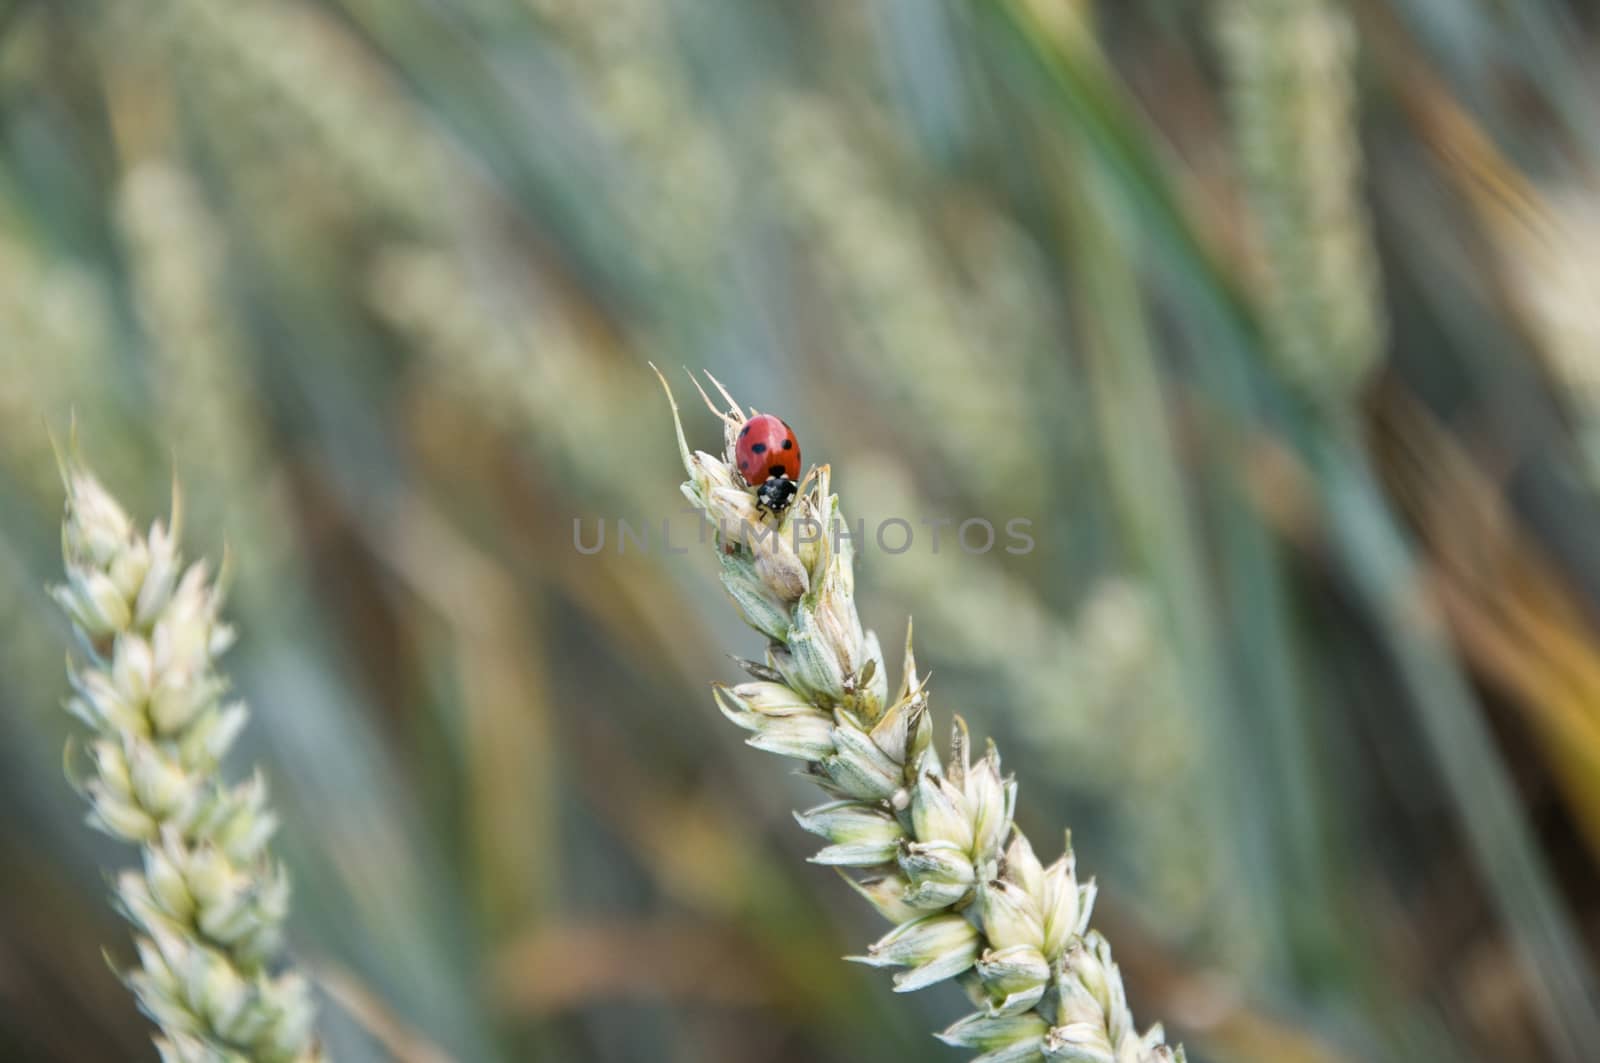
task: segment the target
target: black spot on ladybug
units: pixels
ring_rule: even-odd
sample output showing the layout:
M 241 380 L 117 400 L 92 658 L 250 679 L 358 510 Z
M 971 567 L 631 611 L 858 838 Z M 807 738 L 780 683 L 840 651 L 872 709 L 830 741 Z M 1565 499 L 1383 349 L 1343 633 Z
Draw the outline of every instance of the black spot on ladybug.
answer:
M 785 474 L 785 469 L 783 465 L 774 465 L 770 467 L 769 472 L 772 477 L 781 477 Z
M 753 452 L 757 454 L 764 453 L 767 449 L 767 445 L 764 443 L 757 443 L 752 446 Z
M 750 429 L 747 423 L 741 430 L 738 437 L 742 438 L 747 435 Z
M 793 448 L 793 440 L 785 438 L 782 443 L 782 449 L 789 450 Z
M 748 465 L 748 461 L 741 460 L 739 463 L 739 468 L 744 471 Z

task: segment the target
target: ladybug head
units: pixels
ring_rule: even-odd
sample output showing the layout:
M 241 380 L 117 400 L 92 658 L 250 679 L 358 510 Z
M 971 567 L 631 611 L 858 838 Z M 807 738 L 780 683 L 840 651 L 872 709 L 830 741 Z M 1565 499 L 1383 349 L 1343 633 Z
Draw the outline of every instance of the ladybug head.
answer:
M 792 504 L 798 489 L 795 481 L 784 475 L 778 474 L 770 477 L 756 490 L 757 504 L 775 514 L 781 514 Z

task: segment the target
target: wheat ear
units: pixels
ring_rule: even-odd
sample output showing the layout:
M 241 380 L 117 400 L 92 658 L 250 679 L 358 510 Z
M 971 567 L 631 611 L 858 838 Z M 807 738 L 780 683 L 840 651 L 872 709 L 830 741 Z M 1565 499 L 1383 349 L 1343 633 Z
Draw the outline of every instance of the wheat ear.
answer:
M 307 982 L 294 972 L 272 973 L 289 899 L 288 878 L 267 851 L 276 824 L 261 775 L 231 787 L 220 776 L 220 763 L 248 718 L 244 704 L 225 700 L 228 688 L 214 661 L 233 642 L 233 631 L 218 616 L 224 593 L 203 561 L 184 567 L 177 547 L 181 511 L 176 494 L 169 528 L 157 521 L 144 536 L 96 478 L 74 459 L 62 463 L 67 497 L 62 541 L 67 581 L 52 592 L 69 615 L 86 648 L 86 660 L 68 666 L 73 692 L 65 707 L 91 729 L 86 777 L 78 783 L 90 803 L 89 824 L 116 838 L 141 846 L 142 870 L 123 870 L 115 880 L 115 903 L 135 929 L 139 964 L 122 975 L 160 1032 L 156 1042 L 164 1063 L 315 1063 L 324 1058 L 313 1031 L 314 1011 Z
M 1347 12 L 1331 0 L 1288 0 L 1270 5 L 1247 0 L 1228 0 L 1220 6 L 1220 38 L 1242 176 L 1260 230 L 1264 321 L 1271 349 L 1287 379 L 1311 400 L 1339 408 L 1359 393 L 1382 356 L 1387 338 L 1377 254 L 1361 185 L 1362 165 L 1354 72 L 1356 37 Z
M 942 764 L 933 747 L 926 681 L 918 675 L 908 630 L 901 683 L 891 699 L 880 642 L 862 627 L 854 602 L 851 540 L 832 531 L 843 526 L 827 465 L 809 472 L 793 505 L 779 518 L 763 513 L 730 461 L 745 415 L 714 378 L 727 409 L 706 402 L 725 424 L 725 454 L 690 452 L 672 392 L 663 378 L 688 479 L 681 490 L 717 529 L 714 539 L 722 580 L 744 619 L 768 640 L 764 662 L 741 661 L 752 681 L 715 687 L 716 702 L 729 720 L 751 732 L 748 745 L 805 763 L 805 772 L 832 800 L 796 815 L 799 825 L 829 842 L 812 861 L 857 872 L 846 880 L 896 926 L 854 960 L 876 966 L 905 968 L 895 975 L 896 991 L 911 991 L 956 977 L 980 1007 L 938 1035 L 945 1043 L 981 1052 L 974 1062 L 1162 1063 L 1183 1060 L 1182 1048 L 1168 1048 L 1160 1026 L 1137 1032 L 1108 943 L 1088 926 L 1096 886 L 1078 881 L 1071 847 L 1047 869 L 1012 819 L 1017 783 L 1003 774 L 993 742 L 974 760 L 965 725 L 956 719 L 949 759 Z

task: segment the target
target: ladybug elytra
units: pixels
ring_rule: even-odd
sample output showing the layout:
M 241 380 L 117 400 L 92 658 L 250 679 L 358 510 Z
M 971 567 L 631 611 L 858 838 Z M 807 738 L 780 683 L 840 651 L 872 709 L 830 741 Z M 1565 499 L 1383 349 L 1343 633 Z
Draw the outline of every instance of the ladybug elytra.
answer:
M 757 488 L 757 501 L 760 506 L 775 513 L 781 513 L 792 501 L 796 493 L 801 466 L 800 448 L 794 432 L 780 418 L 767 414 L 759 414 L 746 422 L 738 434 L 735 450 L 735 460 L 740 473 L 748 485 Z

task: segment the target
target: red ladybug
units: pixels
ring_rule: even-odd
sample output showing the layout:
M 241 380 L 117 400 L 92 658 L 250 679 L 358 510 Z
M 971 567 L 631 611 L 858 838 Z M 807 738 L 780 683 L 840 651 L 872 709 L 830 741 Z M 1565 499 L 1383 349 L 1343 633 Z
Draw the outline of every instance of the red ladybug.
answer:
M 740 430 L 735 449 L 735 459 L 741 475 L 750 486 L 756 487 L 758 505 L 780 514 L 793 501 L 801 468 L 801 456 L 798 441 L 793 431 L 780 419 L 767 413 L 750 418 Z

